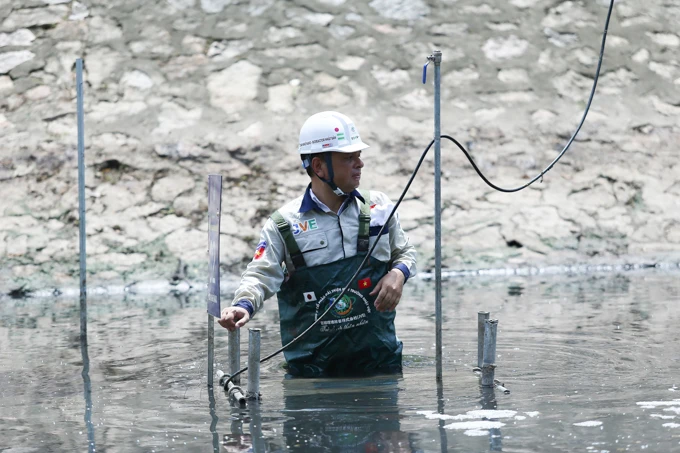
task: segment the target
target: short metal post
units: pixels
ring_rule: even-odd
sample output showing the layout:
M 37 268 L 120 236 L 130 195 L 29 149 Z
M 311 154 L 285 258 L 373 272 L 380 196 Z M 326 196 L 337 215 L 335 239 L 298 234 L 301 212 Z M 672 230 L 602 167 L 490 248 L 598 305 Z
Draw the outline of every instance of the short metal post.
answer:
M 483 362 L 484 341 L 485 321 L 489 319 L 490 313 L 486 311 L 478 311 L 478 348 L 477 367 L 481 369 Z
M 228 336 L 228 350 L 229 370 L 230 376 L 234 376 L 238 372 L 240 368 L 240 328 L 233 331 L 229 331 Z M 232 379 L 232 382 L 236 385 L 240 385 L 240 374 Z
M 258 400 L 260 397 L 259 387 L 260 381 L 260 339 L 261 333 L 260 329 L 251 328 L 249 331 L 249 342 L 248 367 L 247 398 L 251 400 Z
M 496 344 L 498 320 L 485 320 L 484 344 L 484 348 L 482 372 L 482 387 L 494 387 L 494 382 L 496 350 Z

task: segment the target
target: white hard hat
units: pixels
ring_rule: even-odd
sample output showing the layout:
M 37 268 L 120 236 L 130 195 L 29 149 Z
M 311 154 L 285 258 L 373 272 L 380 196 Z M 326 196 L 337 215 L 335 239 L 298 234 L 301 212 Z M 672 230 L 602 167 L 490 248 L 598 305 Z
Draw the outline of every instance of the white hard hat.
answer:
M 301 155 L 311 154 L 334 151 L 333 152 L 353 153 L 370 147 L 361 140 L 358 130 L 350 118 L 340 113 L 333 111 L 325 111 L 313 115 L 306 120 L 301 129 L 299 139 L 299 146 L 298 150 Z

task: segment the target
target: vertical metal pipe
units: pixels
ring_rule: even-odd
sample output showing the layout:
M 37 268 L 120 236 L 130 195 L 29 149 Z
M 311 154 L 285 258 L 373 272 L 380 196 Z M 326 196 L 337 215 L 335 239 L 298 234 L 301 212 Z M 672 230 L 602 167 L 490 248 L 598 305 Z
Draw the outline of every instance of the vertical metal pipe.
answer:
M 259 389 L 260 379 L 260 340 L 261 333 L 260 329 L 251 328 L 249 331 L 249 343 L 248 366 L 247 398 L 253 400 L 259 399 L 260 395 Z
M 229 331 L 228 336 L 228 349 L 229 371 L 230 377 L 240 370 L 240 328 L 233 331 Z M 240 385 L 240 374 L 231 381 L 236 385 Z
M 78 147 L 78 185 L 79 207 L 79 243 L 80 265 L 80 294 L 81 298 L 86 297 L 86 248 L 85 187 L 84 136 L 83 86 L 83 60 L 79 58 L 76 61 L 76 76 L 77 108 L 77 125 Z
M 214 368 L 214 317 L 210 314 L 208 314 L 208 372 L 208 387 L 213 388 L 214 371 L 213 366 Z
M 489 319 L 490 313 L 485 311 L 478 311 L 478 348 L 477 367 L 481 368 L 483 364 L 484 337 L 485 327 L 485 321 Z
M 435 157 L 435 270 L 436 292 L 435 308 L 436 328 L 436 380 L 441 382 L 442 378 L 442 299 L 441 264 L 441 147 L 441 129 L 440 106 L 441 67 L 442 55 L 441 51 L 435 50 L 433 53 L 433 61 L 435 66 L 434 87 L 434 135 Z
M 496 344 L 498 320 L 485 320 L 484 347 L 484 353 L 482 371 L 482 387 L 494 387 L 494 382 L 496 350 Z

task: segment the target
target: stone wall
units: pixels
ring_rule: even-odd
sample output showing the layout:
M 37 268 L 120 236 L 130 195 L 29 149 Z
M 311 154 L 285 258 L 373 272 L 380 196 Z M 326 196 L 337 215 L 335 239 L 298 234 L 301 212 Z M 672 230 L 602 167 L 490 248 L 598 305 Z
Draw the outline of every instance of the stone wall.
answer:
M 91 282 L 102 284 L 184 277 L 184 262 L 189 280 L 202 281 L 207 259 L 207 174 L 224 175 L 222 262 L 226 275 L 238 275 L 252 255 L 262 223 L 271 211 L 303 190 L 307 182 L 296 154 L 298 129 L 306 117 L 320 110 L 338 110 L 352 116 L 368 144 L 362 187 L 383 190 L 395 200 L 432 134 L 432 71 L 427 85 L 421 85 L 421 67 L 434 48 L 443 50 L 442 131 L 464 142 L 489 178 L 500 186 L 518 186 L 545 167 L 560 151 L 580 120 L 594 76 L 608 1 L 352 0 L 192 0 L 134 1 L 0 0 L 0 287 L 77 286 L 78 258 L 77 171 L 74 63 L 77 56 L 85 60 L 88 264 Z M 516 194 L 503 194 L 486 187 L 452 143 L 443 144 L 443 254 L 446 267 L 457 268 L 675 259 L 680 255 L 680 173 L 676 147 L 680 137 L 679 0 L 639 2 L 617 0 L 610 27 L 602 74 L 591 112 L 577 140 L 561 162 L 540 183 Z M 433 164 L 430 156 L 400 210 L 401 221 L 421 254 L 420 269 L 433 267 Z

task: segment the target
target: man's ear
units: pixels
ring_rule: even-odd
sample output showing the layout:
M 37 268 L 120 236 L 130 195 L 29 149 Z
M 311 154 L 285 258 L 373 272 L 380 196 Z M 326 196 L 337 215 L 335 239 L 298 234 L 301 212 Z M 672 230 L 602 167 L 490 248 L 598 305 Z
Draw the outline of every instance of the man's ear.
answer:
M 312 171 L 315 175 L 320 176 L 324 178 L 326 178 L 326 165 L 323 159 L 317 156 L 314 156 L 311 161 L 311 165 Z

